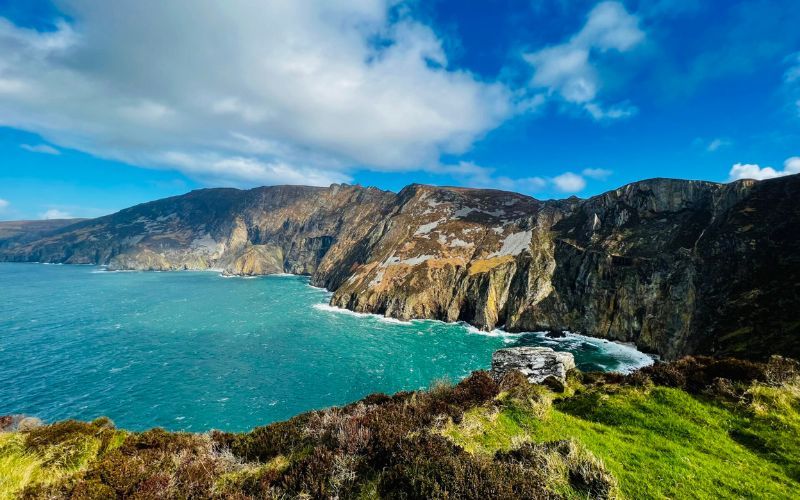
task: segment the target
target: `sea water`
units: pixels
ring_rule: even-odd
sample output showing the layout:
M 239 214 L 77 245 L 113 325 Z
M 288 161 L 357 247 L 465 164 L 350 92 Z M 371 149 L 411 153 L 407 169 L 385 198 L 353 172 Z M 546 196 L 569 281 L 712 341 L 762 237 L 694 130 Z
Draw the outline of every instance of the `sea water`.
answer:
M 402 322 L 373 315 L 357 314 L 327 306 L 331 293 L 309 285 L 309 278 L 286 275 L 248 279 L 224 278 L 215 272 L 108 272 L 99 267 L 0 263 L 0 414 L 23 413 L 51 421 L 69 418 L 88 420 L 107 415 L 124 429 L 141 430 L 157 426 L 173 430 L 203 431 L 213 428 L 240 432 L 310 410 L 349 403 L 371 393 L 420 389 L 442 378 L 455 382 L 475 370 L 489 368 L 493 350 L 516 345 L 543 345 L 573 353 L 580 369 L 628 371 L 652 362 L 649 357 L 628 346 L 574 335 L 552 340 L 541 333 L 511 334 L 500 331 L 484 333 L 466 325 L 429 321 Z

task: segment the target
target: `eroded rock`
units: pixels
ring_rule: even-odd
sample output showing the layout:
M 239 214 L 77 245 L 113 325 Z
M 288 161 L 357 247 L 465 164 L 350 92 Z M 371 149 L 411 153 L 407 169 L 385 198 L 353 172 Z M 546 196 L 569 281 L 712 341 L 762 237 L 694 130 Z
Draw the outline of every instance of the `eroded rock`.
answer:
M 503 348 L 493 353 L 491 373 L 496 380 L 500 380 L 507 372 L 518 371 L 524 374 L 529 382 L 539 384 L 552 377 L 562 382 L 566 380 L 567 371 L 575 368 L 574 356 L 570 353 L 556 351 L 546 347 L 526 347 Z

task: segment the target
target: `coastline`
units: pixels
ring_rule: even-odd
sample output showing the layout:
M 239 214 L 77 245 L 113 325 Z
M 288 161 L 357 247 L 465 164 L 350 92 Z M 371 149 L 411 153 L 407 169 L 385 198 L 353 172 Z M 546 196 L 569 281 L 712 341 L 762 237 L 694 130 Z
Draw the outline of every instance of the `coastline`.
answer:
M 383 322 L 399 324 L 412 324 L 416 322 L 432 321 L 452 325 L 464 325 L 471 333 L 485 336 L 511 338 L 534 334 L 544 334 L 544 331 L 530 331 L 508 332 L 499 327 L 489 331 L 481 330 L 475 326 L 465 321 L 449 322 L 444 320 L 431 318 L 413 318 L 409 320 L 405 320 L 375 313 L 353 311 L 353 310 L 332 305 L 330 302 L 313 307 L 330 313 L 347 314 L 360 317 L 373 317 Z M 158 270 L 136 269 L 130 269 L 107 271 L 102 272 L 216 272 L 222 279 L 252 279 L 274 277 L 298 277 L 310 279 L 310 275 L 287 273 L 275 273 L 256 275 L 227 274 L 220 268 L 208 268 L 204 269 L 178 269 L 162 271 Z M 574 337 L 595 341 L 614 344 L 630 348 L 648 357 L 655 362 L 662 360 L 658 353 L 651 353 L 640 350 L 634 342 L 627 342 L 581 334 L 565 330 L 564 333 Z M 324 291 L 332 296 L 334 292 L 324 287 L 320 287 L 307 282 L 307 286 Z M 105 265 L 93 264 L 68 264 L 58 263 L 62 265 L 76 265 L 106 267 Z

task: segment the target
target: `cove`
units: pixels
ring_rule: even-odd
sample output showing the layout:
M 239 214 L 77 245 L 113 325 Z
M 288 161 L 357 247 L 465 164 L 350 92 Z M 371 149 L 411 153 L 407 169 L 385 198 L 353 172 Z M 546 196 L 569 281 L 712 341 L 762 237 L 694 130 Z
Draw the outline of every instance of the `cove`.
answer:
M 574 353 L 579 369 L 628 371 L 652 362 L 649 357 L 628 346 L 574 335 L 552 340 L 540 333 L 510 334 L 499 331 L 484 333 L 466 325 L 427 321 L 400 322 L 372 315 L 357 314 L 328 307 L 329 292 L 310 286 L 307 278 L 298 276 L 269 276 L 252 279 L 224 278 L 213 272 L 107 272 L 99 267 L 0 263 L 0 414 L 23 413 L 51 421 L 69 418 L 89 420 L 105 414 L 123 428 L 137 431 L 157 426 L 172 430 L 203 431 L 212 428 L 239 432 L 317 408 L 349 403 L 371 393 L 420 389 L 439 379 L 458 380 L 474 370 L 488 368 L 493 350 L 513 345 L 543 345 Z

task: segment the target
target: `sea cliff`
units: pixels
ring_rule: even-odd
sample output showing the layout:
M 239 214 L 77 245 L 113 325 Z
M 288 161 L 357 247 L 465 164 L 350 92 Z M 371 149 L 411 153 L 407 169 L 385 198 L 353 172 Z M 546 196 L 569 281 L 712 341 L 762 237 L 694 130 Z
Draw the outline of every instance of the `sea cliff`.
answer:
M 247 190 L 207 189 L 131 207 L 115 214 L 31 234 L 21 231 L 0 237 L 0 260 L 108 265 L 110 269 L 166 270 L 189 269 L 219 269 L 234 276 L 291 273 L 311 275 L 312 284 L 332 290 L 331 305 L 403 319 L 426 318 L 467 322 L 487 331 L 500 327 L 509 331 L 566 330 L 635 344 L 641 349 L 671 359 L 687 354 L 733 355 L 761 360 L 775 353 L 800 357 L 800 205 L 800 175 L 765 181 L 740 181 L 728 184 L 667 179 L 639 181 L 588 199 L 539 200 L 515 193 L 491 190 L 411 185 L 396 193 L 342 184 L 328 187 L 278 186 Z

